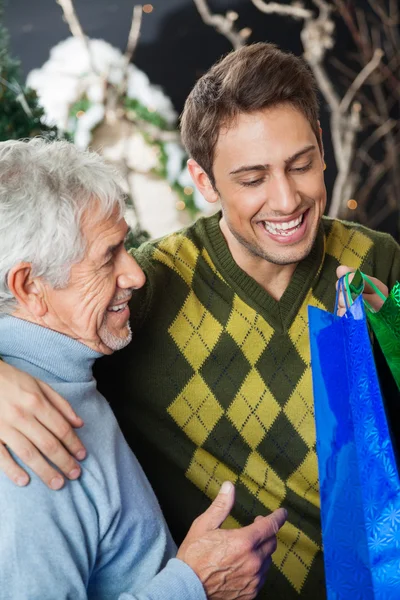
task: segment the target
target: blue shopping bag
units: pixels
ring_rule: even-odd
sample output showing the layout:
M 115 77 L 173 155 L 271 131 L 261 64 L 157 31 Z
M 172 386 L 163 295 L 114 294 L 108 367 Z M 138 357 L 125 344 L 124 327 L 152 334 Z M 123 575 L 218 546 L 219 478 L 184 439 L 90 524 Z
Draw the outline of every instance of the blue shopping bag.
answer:
M 334 314 L 310 306 L 308 310 L 317 446 L 326 583 L 328 600 L 400 600 L 400 483 L 374 361 L 364 308 L 360 296 L 342 317 L 335 316 L 339 292 L 344 290 L 343 278 L 339 283 Z

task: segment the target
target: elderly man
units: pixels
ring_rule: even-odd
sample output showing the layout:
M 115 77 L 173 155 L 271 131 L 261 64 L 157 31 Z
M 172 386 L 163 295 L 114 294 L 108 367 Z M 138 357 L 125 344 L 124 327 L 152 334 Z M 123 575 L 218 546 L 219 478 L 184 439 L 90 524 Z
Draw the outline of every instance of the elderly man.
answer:
M 37 139 L 29 142 L 3 142 L 0 147 L 0 353 L 4 360 L 51 386 L 66 398 L 86 422 L 81 432 L 88 454 L 83 476 L 55 494 L 35 479 L 23 490 L 14 486 L 4 474 L 0 474 L 0 590 L 1 600 L 85 599 L 195 600 L 206 598 L 231 598 L 230 590 L 240 584 L 246 588 L 245 598 L 253 597 L 266 572 L 276 543 L 275 534 L 285 518 L 285 511 L 278 511 L 272 519 L 264 519 L 241 531 L 242 539 L 235 536 L 232 544 L 218 527 L 229 513 L 233 502 L 233 486 L 228 481 L 213 506 L 197 520 L 174 559 L 176 550 L 154 494 L 140 466 L 126 443 L 110 408 L 97 389 L 91 369 L 96 358 L 127 346 L 131 339 L 128 303 L 134 291 L 144 285 L 145 277 L 137 262 L 125 251 L 124 242 L 128 228 L 123 216 L 125 199 L 113 171 L 95 154 L 81 152 L 66 142 L 47 143 Z M 256 565 L 252 552 L 240 557 L 246 537 L 259 536 L 259 560 Z M 40 418 L 45 425 L 47 417 L 44 410 Z M 180 499 L 177 489 L 177 511 Z

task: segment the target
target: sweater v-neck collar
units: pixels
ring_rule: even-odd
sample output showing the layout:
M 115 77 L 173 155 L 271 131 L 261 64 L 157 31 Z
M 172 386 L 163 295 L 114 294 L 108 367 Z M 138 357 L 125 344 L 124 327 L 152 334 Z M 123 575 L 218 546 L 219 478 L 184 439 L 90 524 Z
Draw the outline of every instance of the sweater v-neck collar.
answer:
M 309 255 L 297 265 L 289 284 L 279 301 L 275 300 L 263 287 L 237 265 L 233 258 L 219 225 L 221 211 L 211 217 L 199 220 L 198 224 L 204 231 L 206 242 L 206 248 L 213 262 L 222 276 L 238 295 L 242 298 L 268 321 L 275 329 L 286 330 L 290 327 L 307 293 L 311 287 L 320 270 L 324 255 L 324 232 L 322 222 L 320 224 L 315 242 Z

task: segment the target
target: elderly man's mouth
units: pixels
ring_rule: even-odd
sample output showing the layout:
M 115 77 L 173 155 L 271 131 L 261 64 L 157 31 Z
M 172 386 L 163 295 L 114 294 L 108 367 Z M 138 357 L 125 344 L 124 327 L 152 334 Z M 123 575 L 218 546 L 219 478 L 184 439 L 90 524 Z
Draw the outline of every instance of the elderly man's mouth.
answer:
M 107 310 L 107 312 L 111 312 L 118 313 L 123 311 L 127 308 L 128 304 L 128 302 L 125 302 L 125 303 L 108 307 Z

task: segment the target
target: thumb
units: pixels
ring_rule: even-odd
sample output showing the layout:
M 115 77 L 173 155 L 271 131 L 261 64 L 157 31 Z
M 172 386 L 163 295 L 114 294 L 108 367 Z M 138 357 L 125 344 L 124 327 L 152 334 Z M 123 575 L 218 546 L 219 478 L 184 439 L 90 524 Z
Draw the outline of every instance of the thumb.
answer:
M 356 269 L 343 265 L 339 265 L 341 266 L 337 267 L 336 272 L 337 278 L 339 279 L 347 273 L 356 271 L 354 270 Z
M 229 515 L 229 514 L 233 507 L 235 500 L 235 489 L 233 484 L 229 481 L 225 481 L 222 485 L 218 494 L 208 509 L 203 514 L 198 517 L 196 524 L 196 532 L 198 533 L 205 532 L 217 529 Z

